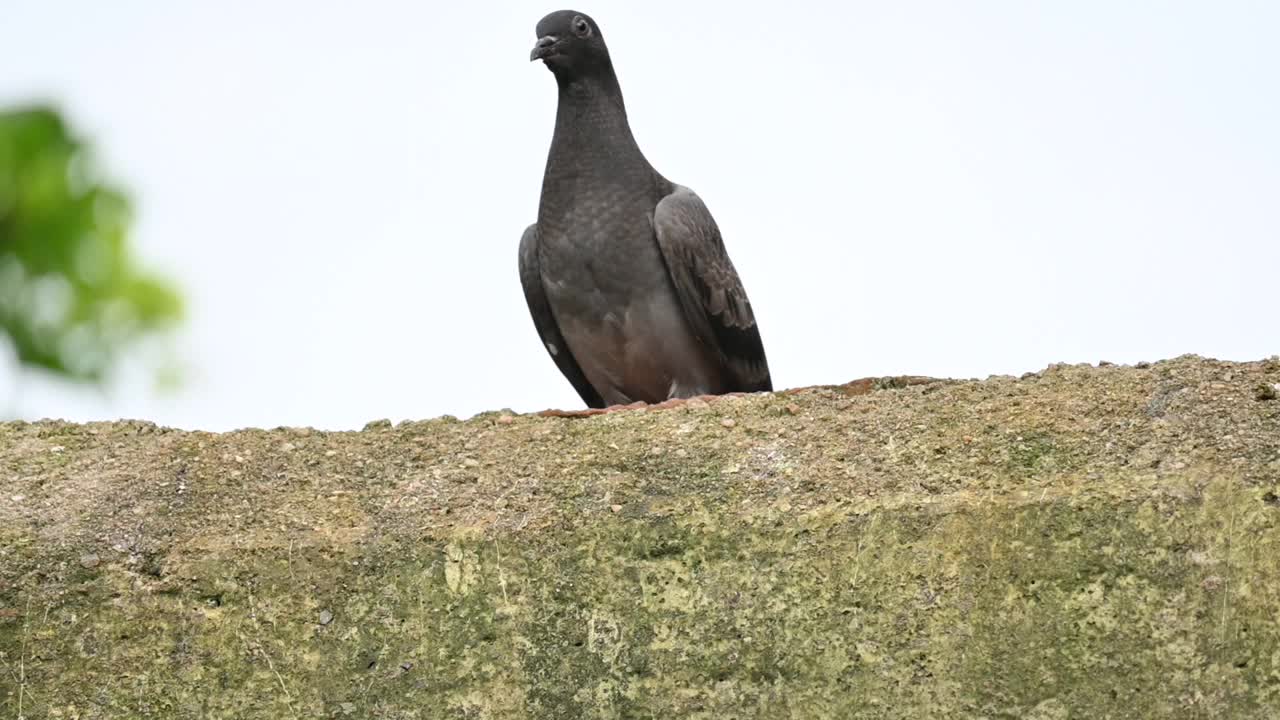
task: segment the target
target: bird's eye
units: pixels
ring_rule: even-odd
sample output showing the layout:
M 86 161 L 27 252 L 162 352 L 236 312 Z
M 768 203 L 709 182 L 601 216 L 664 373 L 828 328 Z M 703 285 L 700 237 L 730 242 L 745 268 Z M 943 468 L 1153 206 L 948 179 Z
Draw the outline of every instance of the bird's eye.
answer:
M 591 34 L 591 30 L 590 26 L 585 19 L 579 16 L 574 19 L 572 26 L 574 33 L 580 37 L 586 37 Z

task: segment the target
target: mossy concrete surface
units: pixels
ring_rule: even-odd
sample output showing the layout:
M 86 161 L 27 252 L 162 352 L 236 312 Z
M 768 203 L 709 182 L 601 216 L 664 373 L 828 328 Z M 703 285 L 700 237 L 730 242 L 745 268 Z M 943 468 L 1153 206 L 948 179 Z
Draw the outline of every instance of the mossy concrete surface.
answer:
M 1038 374 L 973 382 L 874 381 L 570 419 L 496 413 L 339 432 L 286 429 L 219 434 L 175 431 L 140 422 L 0 424 L 0 718 L 1265 718 L 1280 714 L 1280 400 L 1280 362 L 1228 363 L 1187 356 L 1146 366 L 1054 366 Z

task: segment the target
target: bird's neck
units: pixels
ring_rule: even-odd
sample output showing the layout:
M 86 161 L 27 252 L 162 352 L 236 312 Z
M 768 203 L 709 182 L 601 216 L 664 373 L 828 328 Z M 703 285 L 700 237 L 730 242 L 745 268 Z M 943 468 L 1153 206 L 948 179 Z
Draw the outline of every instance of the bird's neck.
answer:
M 559 90 L 555 132 L 551 150 L 551 164 L 573 167 L 579 170 L 588 170 L 584 165 L 604 165 L 645 161 L 630 128 L 621 91 L 616 78 L 611 71 L 598 76 L 571 80 L 557 79 Z

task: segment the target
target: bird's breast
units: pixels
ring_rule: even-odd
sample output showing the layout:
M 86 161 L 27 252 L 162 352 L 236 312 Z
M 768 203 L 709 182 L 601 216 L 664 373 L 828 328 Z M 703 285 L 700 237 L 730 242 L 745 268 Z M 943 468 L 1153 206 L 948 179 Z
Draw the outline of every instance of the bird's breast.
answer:
M 544 234 L 540 248 L 540 266 L 549 299 L 557 310 L 589 311 L 591 303 L 598 300 L 617 301 L 644 296 L 667 289 L 669 279 L 656 242 L 649 238 L 647 219 L 642 217 L 638 223 L 579 223 L 566 232 Z
M 627 265 L 650 268 L 661 262 L 651 223 L 651 215 L 658 202 L 646 188 L 638 188 L 633 184 L 588 174 L 548 176 L 539 210 L 538 225 L 544 271 L 550 271 L 566 279 L 586 280 L 591 275 L 602 281 L 613 275 L 630 276 Z

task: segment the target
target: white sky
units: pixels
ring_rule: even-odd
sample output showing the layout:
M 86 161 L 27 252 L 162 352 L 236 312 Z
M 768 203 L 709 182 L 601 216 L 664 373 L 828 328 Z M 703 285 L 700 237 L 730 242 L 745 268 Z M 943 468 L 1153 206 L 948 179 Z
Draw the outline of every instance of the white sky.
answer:
M 777 388 L 888 374 L 975 377 L 1040 369 L 1052 362 L 1150 361 L 1188 352 L 1246 361 L 1280 352 L 1280 2 L 1137 0 L 702 3 L 601 1 L 575 8 L 595 16 L 612 51 L 638 141 L 661 173 L 698 191 L 716 216 L 756 310 Z M 25 417 L 142 418 L 186 428 L 294 425 L 358 429 L 365 421 L 582 406 L 535 336 L 515 271 L 519 235 L 534 218 L 555 109 L 554 80 L 528 57 L 538 18 L 559 6 L 521 2 L 197 3 L 0 0 L 0 103 L 52 99 L 93 142 L 108 173 L 131 189 L 137 206 L 134 247 L 146 265 L 172 275 L 185 291 L 190 314 L 176 345 L 188 373 L 180 393 L 156 396 L 138 372 L 129 372 L 104 396 L 65 387 L 0 365 L 0 402 Z

